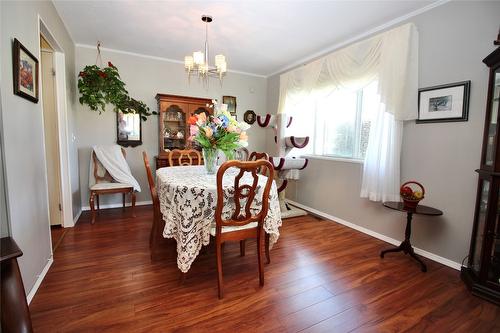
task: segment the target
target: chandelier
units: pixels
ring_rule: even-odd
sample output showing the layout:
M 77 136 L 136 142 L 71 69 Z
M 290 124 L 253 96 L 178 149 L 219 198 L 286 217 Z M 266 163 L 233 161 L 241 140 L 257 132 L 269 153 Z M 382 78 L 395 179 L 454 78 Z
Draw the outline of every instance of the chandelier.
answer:
M 184 61 L 185 68 L 188 74 L 188 79 L 190 79 L 191 75 L 196 75 L 200 78 L 207 82 L 209 77 L 218 77 L 222 85 L 222 77 L 226 74 L 227 70 L 227 65 L 225 56 L 221 54 L 215 55 L 215 67 L 210 67 L 208 63 L 209 54 L 208 39 L 208 23 L 212 22 L 213 18 L 207 15 L 202 15 L 201 19 L 205 24 L 206 31 L 205 42 L 205 48 L 204 52 L 200 51 L 196 51 L 191 55 L 185 56 Z

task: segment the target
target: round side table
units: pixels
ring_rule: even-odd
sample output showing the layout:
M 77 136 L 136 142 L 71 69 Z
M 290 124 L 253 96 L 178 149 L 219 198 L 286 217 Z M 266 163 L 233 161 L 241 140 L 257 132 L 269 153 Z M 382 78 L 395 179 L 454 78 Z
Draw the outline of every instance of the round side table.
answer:
M 407 222 L 405 232 L 405 238 L 403 242 L 397 247 L 381 251 L 380 256 L 382 259 L 386 253 L 393 252 L 400 252 L 402 251 L 406 254 L 408 254 L 418 262 L 420 263 L 422 272 L 426 272 L 427 268 L 421 259 L 415 254 L 410 242 L 411 232 L 411 225 L 413 214 L 421 215 L 434 216 L 438 216 L 444 214 L 441 210 L 426 206 L 419 205 L 414 209 L 405 208 L 403 202 L 394 202 L 384 202 L 383 205 L 388 208 L 399 211 L 407 213 Z

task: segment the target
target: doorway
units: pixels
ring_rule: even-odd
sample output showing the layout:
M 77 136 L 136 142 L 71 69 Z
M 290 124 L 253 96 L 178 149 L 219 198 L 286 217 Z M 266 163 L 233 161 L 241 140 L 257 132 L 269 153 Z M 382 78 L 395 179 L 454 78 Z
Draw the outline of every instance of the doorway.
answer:
M 45 148 L 49 201 L 50 226 L 62 226 L 61 182 L 61 175 L 59 162 L 60 160 L 60 150 L 58 140 L 58 121 L 56 100 L 57 100 L 55 84 L 54 53 L 54 49 L 41 34 L 40 38 L 41 62 L 42 105 L 43 111 Z

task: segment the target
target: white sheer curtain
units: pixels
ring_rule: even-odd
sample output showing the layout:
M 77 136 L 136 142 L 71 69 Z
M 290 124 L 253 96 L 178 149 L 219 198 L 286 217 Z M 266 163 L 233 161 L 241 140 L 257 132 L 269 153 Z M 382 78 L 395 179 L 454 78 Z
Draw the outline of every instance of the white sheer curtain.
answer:
M 358 90 L 378 79 L 378 92 L 380 96 L 379 110 L 375 121 L 370 132 L 368 147 L 364 163 L 361 196 L 377 201 L 382 200 L 395 200 L 399 197 L 400 169 L 400 155 L 402 136 L 402 121 L 416 119 L 418 83 L 418 35 L 415 25 L 408 23 L 337 51 L 294 70 L 282 74 L 280 78 L 280 98 L 278 111 L 294 117 L 294 125 L 285 134 L 290 135 L 312 135 L 314 128 L 314 119 L 310 118 L 314 113 L 315 101 L 324 94 L 328 94 L 337 89 L 353 91 Z

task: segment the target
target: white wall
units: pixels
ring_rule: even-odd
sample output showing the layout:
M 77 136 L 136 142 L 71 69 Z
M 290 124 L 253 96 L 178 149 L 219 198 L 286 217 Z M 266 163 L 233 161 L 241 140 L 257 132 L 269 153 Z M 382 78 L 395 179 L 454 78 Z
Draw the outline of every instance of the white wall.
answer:
M 204 88 L 202 84 L 194 77 L 189 85 L 183 64 L 147 57 L 106 50 L 102 50 L 102 59 L 105 66 L 109 60 L 118 67 L 121 77 L 126 84 L 126 88 L 132 97 L 142 100 L 153 110 L 157 110 L 156 94 L 160 93 L 207 98 L 216 98 L 221 101 L 223 95 L 236 96 L 238 120 L 243 120 L 243 113 L 249 109 L 253 110 L 258 114 L 266 114 L 266 105 L 267 83 L 265 78 L 261 77 L 231 73 L 226 74 L 222 88 L 217 80 L 212 80 L 208 89 Z M 89 191 L 88 186 L 90 150 L 93 145 L 104 144 L 112 144 L 116 142 L 116 114 L 110 109 L 100 115 L 96 112 L 92 112 L 87 106 L 77 105 L 77 135 L 80 171 L 81 202 L 83 206 L 88 206 Z M 150 196 L 142 158 L 142 151 L 146 150 L 151 159 L 150 164 L 154 166 L 154 156 L 158 154 L 158 116 L 151 116 L 148 120 L 142 123 L 143 145 L 133 148 L 127 148 L 127 159 L 133 174 L 140 184 L 143 191 L 136 196 L 138 201 L 150 201 Z M 97 49 L 77 46 L 76 51 L 76 69 L 77 73 L 87 65 L 95 64 Z M 266 145 L 266 131 L 255 124 L 248 132 L 249 136 L 249 149 L 263 151 Z M 101 204 L 111 204 L 121 202 L 121 195 L 108 195 L 101 198 Z
M 422 182 L 426 188 L 426 196 L 422 204 L 437 207 L 444 211 L 443 217 L 429 217 L 415 216 L 411 242 L 417 247 L 459 263 L 467 255 L 471 233 L 477 184 L 477 176 L 474 170 L 479 168 L 487 90 L 488 70 L 481 60 L 494 50 L 493 41 L 497 36 L 500 19 L 500 2 L 467 2 L 453 1 L 409 19 L 417 25 L 419 32 L 419 87 L 425 87 L 467 80 L 472 80 L 469 116 L 469 122 L 426 124 L 416 124 L 412 121 L 405 122 L 401 163 L 401 181 L 413 179 Z M 403 214 L 383 208 L 381 204 L 359 198 L 362 164 L 313 159 L 301 174 L 302 178 L 288 187 L 287 196 L 295 201 L 395 239 L 403 239 L 405 222 Z M 268 110 L 276 113 L 279 90 L 279 75 L 268 80 Z
M 19 261 L 26 291 L 29 292 L 51 256 L 51 250 L 48 214 L 47 188 L 44 146 L 42 108 L 41 103 L 35 104 L 25 99 L 13 94 L 12 51 L 12 42 L 15 37 L 39 59 L 39 14 L 63 49 L 66 57 L 68 118 L 70 125 L 70 133 L 74 127 L 73 106 L 75 102 L 74 57 L 74 45 L 52 3 L 48 1 L 0 1 L 1 10 L 1 97 L 5 166 L 9 216 L 11 236 L 15 239 L 24 254 Z M 78 174 L 76 164 L 71 164 L 73 182 Z M 75 212 L 79 211 L 79 201 L 77 201 Z M 72 162 L 76 161 L 76 154 L 72 155 Z M 74 193 L 79 191 L 73 187 Z M 76 153 L 72 146 L 72 152 Z

